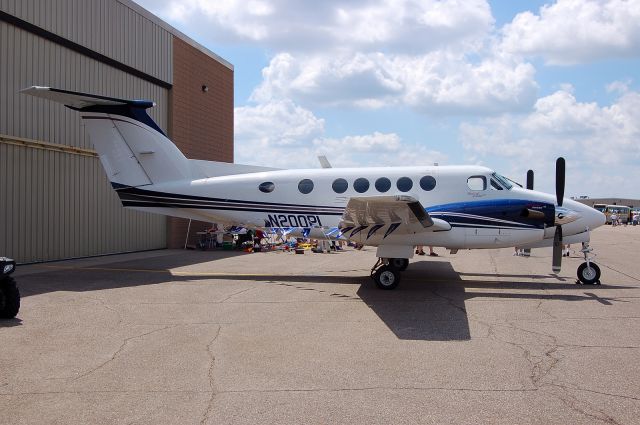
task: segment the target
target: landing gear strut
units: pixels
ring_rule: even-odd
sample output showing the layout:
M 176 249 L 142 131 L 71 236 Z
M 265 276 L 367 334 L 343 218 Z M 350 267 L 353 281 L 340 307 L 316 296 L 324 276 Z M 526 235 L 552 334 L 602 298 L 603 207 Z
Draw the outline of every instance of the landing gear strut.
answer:
M 594 284 L 599 285 L 601 284 L 600 280 L 601 272 L 599 267 L 594 263 L 589 255 L 594 249 L 590 248 L 588 242 L 582 242 L 582 248 L 580 251 L 584 256 L 585 262 L 580 265 L 577 270 L 578 283 L 581 283 L 587 285 L 592 285 Z
M 400 269 L 396 268 L 393 263 L 395 259 L 378 258 L 378 260 L 371 271 L 371 276 L 374 280 L 376 284 L 380 289 L 389 290 L 395 289 L 400 282 Z M 409 260 L 401 259 L 406 261 L 407 264 Z
M 389 259 L 389 264 L 396 268 L 397 270 L 402 271 L 406 270 L 409 264 L 409 259 L 405 258 L 393 258 Z

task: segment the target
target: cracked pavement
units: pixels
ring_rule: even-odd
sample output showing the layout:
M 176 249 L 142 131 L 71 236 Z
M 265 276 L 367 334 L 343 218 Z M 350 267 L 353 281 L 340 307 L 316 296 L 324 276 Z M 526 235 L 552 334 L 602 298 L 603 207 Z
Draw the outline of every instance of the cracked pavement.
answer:
M 19 267 L 16 278 L 23 294 L 22 307 L 17 320 L 0 322 L 0 424 L 112 423 L 123 424 L 369 423 L 624 424 L 640 423 L 640 263 L 640 227 L 603 227 L 591 233 L 602 275 L 602 286 L 575 285 L 575 270 L 582 261 L 576 253 L 564 260 L 560 276 L 550 275 L 551 249 L 535 249 L 530 258 L 512 257 L 513 250 L 461 251 L 454 256 L 438 248 L 439 258 L 414 257 L 397 291 L 377 291 L 368 273 L 375 260 L 375 249 L 328 254 L 310 254 L 159 251 Z

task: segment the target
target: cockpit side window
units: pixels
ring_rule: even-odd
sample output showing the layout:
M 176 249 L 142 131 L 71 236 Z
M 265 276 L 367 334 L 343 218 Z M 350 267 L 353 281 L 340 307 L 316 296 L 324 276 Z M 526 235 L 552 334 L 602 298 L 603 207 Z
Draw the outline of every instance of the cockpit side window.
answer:
M 487 180 L 485 176 L 475 175 L 477 176 L 470 176 L 467 180 L 467 184 L 469 188 L 470 189 L 474 191 L 483 191 L 487 189 Z
M 510 191 L 513 186 L 513 184 L 505 177 L 494 172 L 492 175 L 492 179 L 495 179 L 502 186 L 506 189 Z
M 491 178 L 490 181 L 491 189 L 494 190 L 503 190 L 503 187 L 493 178 Z

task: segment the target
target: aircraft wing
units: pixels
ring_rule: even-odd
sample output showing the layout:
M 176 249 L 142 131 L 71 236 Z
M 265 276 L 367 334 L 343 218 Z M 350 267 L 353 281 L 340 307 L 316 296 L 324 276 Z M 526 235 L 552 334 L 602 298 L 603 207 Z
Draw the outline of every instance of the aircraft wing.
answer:
M 411 195 L 389 195 L 387 196 L 353 197 L 349 199 L 342 217 L 341 227 L 372 226 L 378 225 L 397 224 L 402 225 L 408 232 L 415 233 L 425 231 L 439 231 L 452 229 L 449 223 L 443 220 L 430 217 L 421 203 Z

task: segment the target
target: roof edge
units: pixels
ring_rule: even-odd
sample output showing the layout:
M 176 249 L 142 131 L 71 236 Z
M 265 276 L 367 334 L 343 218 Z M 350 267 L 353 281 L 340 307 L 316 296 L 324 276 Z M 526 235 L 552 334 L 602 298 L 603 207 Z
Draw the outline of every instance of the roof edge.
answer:
M 131 0 L 117 0 L 118 2 L 131 9 L 163 28 L 173 35 L 195 48 L 214 59 L 226 67 L 233 71 L 235 66 L 220 56 L 199 43 L 169 24 L 137 3 Z

